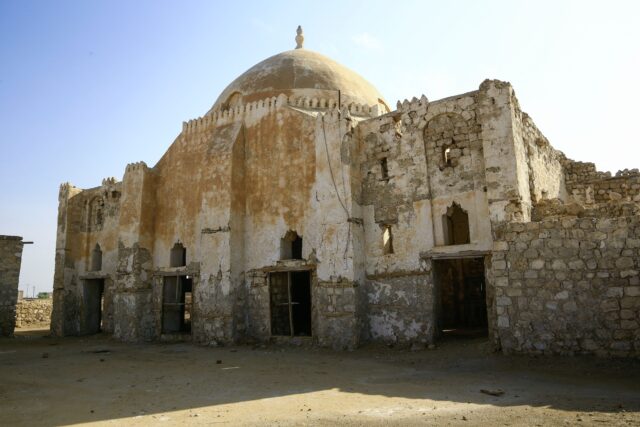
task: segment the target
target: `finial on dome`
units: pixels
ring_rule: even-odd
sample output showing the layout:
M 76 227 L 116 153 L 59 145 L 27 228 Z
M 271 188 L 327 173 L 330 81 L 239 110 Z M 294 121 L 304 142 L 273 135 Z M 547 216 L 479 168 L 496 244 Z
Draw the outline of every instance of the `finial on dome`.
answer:
M 297 28 L 296 32 L 297 34 L 295 38 L 296 44 L 296 48 L 294 49 L 299 49 L 303 48 L 304 39 L 303 30 L 301 26 L 299 25 Z

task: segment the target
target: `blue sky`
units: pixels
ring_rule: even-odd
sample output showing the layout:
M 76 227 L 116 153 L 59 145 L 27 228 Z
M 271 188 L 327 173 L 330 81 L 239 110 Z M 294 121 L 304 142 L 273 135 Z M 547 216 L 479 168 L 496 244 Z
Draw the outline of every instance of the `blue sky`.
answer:
M 300 23 L 305 29 L 305 47 L 325 54 L 362 74 L 380 90 L 390 104 L 425 93 L 432 100 L 476 89 L 486 77 L 511 81 L 521 104 L 556 148 L 576 160 L 593 161 L 604 170 L 640 167 L 640 140 L 637 129 L 640 95 L 640 1 L 400 1 L 255 1 L 229 2 L 197 1 L 0 1 L 0 234 L 17 234 L 36 243 L 25 247 L 20 288 L 35 286 L 38 292 L 52 289 L 58 188 L 65 180 L 83 188 L 98 186 L 105 176 L 121 179 L 127 163 L 143 160 L 152 167 L 181 130 L 181 122 L 204 114 L 227 84 L 252 65 L 269 56 L 294 47 L 295 28 Z

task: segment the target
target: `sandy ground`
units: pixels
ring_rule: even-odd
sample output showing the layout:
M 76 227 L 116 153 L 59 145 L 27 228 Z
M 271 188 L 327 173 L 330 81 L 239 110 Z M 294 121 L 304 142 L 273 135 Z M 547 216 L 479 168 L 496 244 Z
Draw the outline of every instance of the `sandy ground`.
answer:
M 489 353 L 486 342 L 481 339 L 448 341 L 434 350 L 410 351 L 369 346 L 354 352 L 336 352 L 318 349 L 274 346 L 262 347 L 249 346 L 206 348 L 188 344 L 123 344 L 103 335 L 59 339 L 46 337 L 43 330 L 19 330 L 15 339 L 0 339 L 0 426 L 85 424 L 108 425 L 337 425 L 525 425 L 529 426 L 568 425 L 640 425 L 640 361 L 616 361 L 591 358 L 548 358 L 508 357 Z M 501 397 L 480 393 L 481 389 L 505 391 Z

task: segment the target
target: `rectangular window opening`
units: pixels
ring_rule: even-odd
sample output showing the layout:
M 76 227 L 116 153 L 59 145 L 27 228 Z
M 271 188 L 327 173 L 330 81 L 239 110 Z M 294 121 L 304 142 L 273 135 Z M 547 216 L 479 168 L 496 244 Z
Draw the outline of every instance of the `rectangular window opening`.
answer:
M 393 238 L 392 229 L 390 225 L 386 225 L 384 226 L 383 237 L 383 252 L 385 255 L 394 253 Z
M 386 157 L 380 160 L 381 174 L 382 179 L 385 180 L 389 180 L 388 164 L 387 159 Z

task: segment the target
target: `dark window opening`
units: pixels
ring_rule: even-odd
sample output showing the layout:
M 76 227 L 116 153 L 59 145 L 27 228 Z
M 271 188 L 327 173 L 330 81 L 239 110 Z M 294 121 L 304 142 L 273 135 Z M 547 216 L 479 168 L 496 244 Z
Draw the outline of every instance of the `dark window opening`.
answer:
M 100 247 L 97 243 L 92 252 L 91 259 L 91 267 L 90 271 L 98 271 L 102 270 L 102 252 Z
M 275 336 L 312 336 L 311 307 L 311 284 L 309 271 L 299 271 L 297 272 L 278 272 L 269 274 L 270 292 L 271 324 L 271 334 Z
M 392 229 L 390 225 L 385 225 L 383 228 L 383 252 L 385 255 L 394 253 L 393 238 Z
M 92 334 L 99 333 L 103 327 L 104 286 L 105 282 L 104 279 L 91 279 L 84 281 L 83 301 L 85 325 L 85 332 L 88 334 Z
M 286 233 L 285 237 L 281 239 L 281 248 L 280 259 L 284 260 L 289 259 L 302 259 L 302 251 L 303 241 L 302 237 L 298 235 L 295 231 L 290 230 Z
M 386 157 L 380 160 L 381 174 L 382 179 L 385 180 L 389 180 L 388 164 L 387 159 Z
M 95 225 L 97 226 L 101 226 L 103 223 L 103 217 L 102 206 L 98 206 L 96 210 Z
M 445 245 L 457 245 L 470 243 L 470 235 L 469 220 L 467 212 L 462 209 L 457 203 L 453 203 L 451 207 L 448 208 L 446 214 L 443 215 L 444 241 Z
M 190 333 L 192 321 L 193 295 L 193 279 L 189 276 L 170 276 L 164 278 L 163 289 L 162 333 Z
M 176 243 L 171 250 L 170 255 L 170 267 L 177 267 L 186 266 L 186 248 L 180 243 Z
M 488 332 L 487 325 L 486 290 L 484 264 L 484 258 L 468 258 L 464 259 L 458 259 L 438 260 L 434 261 L 434 277 L 436 293 L 436 312 L 437 332 L 440 337 L 454 336 L 459 337 L 471 337 L 486 336 Z

